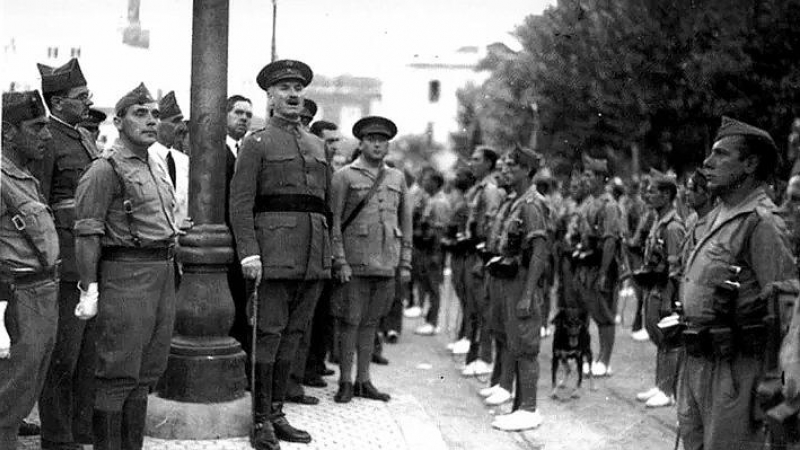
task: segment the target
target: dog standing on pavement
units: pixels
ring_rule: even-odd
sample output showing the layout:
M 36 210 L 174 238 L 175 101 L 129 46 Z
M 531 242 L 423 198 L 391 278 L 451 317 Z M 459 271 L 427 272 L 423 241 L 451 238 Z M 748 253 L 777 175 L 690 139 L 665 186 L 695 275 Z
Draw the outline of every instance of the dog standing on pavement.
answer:
M 565 387 L 572 370 L 570 360 L 575 360 L 575 371 L 577 375 L 577 382 L 570 394 L 570 398 L 578 398 L 583 379 L 583 373 L 582 369 L 584 362 L 592 362 L 591 340 L 588 325 L 588 313 L 575 308 L 566 308 L 558 311 L 551 322 L 555 327 L 552 348 L 552 382 L 553 390 L 551 395 L 554 399 L 558 398 L 557 392 L 559 387 Z M 559 367 L 564 367 L 565 377 L 561 382 L 557 384 L 557 376 Z M 594 389 L 591 371 L 589 375 L 590 389 Z

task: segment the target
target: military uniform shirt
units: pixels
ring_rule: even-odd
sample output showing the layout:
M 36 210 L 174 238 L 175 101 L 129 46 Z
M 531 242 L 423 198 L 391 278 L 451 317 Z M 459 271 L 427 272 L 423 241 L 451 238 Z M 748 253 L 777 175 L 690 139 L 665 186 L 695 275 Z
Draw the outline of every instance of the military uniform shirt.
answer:
M 656 220 L 651 229 L 645 245 L 645 261 L 647 261 L 652 252 L 657 251 L 658 247 L 663 247 L 664 254 L 663 257 L 666 257 L 666 267 L 658 268 L 665 270 L 667 274 L 677 274 L 680 270 L 680 258 L 681 248 L 684 243 L 685 229 L 677 212 L 673 206 L 664 216 Z M 657 242 L 663 239 L 664 242 Z
M 681 295 L 685 316 L 694 326 L 717 325 L 724 319 L 715 315 L 715 300 L 719 298 L 715 291 L 715 286 L 729 277 L 729 266 L 734 265 L 743 267 L 738 279 L 740 286 L 734 313 L 737 320 L 746 319 L 760 320 L 762 314 L 758 297 L 764 287 L 773 282 L 796 278 L 795 268 L 782 221 L 773 213 L 775 206 L 762 188 L 757 188 L 740 203 L 724 211 L 720 202 L 708 215 L 707 229 L 688 256 L 684 269 L 681 286 Z M 760 214 L 749 236 L 742 236 L 744 222 L 750 214 Z M 763 214 L 758 213 L 755 208 L 760 208 Z
M 338 264 L 348 263 L 356 276 L 381 276 L 394 277 L 397 266 L 411 269 L 411 237 L 412 233 L 411 206 L 403 173 L 396 169 L 384 166 L 386 174 L 376 192 L 343 233 L 340 226 L 368 193 L 375 181 L 377 174 L 365 167 L 360 159 L 338 170 L 333 176 L 331 190 L 331 207 L 334 217 L 334 226 L 332 236 L 334 256 Z
M 522 248 L 530 248 L 534 239 L 538 238 L 547 239 L 548 233 L 548 209 L 543 196 L 536 189 L 535 185 L 530 187 L 526 193 L 515 201 L 511 206 L 503 223 L 499 245 L 500 253 L 506 255 L 510 255 L 513 250 L 508 248 L 508 236 L 512 226 L 515 221 L 519 221 L 520 230 L 523 232 L 523 237 Z
M 505 217 L 507 216 L 509 210 L 516 200 L 517 196 L 516 192 L 511 192 L 504 198 L 493 215 L 490 221 L 490 229 L 486 244 L 486 250 L 493 254 L 500 254 L 500 243 L 502 236 L 502 231 Z
M 81 179 L 76 192 L 76 216 L 75 231 L 78 236 L 101 235 L 101 246 L 136 247 L 123 206 L 123 181 L 127 199 L 131 200 L 133 211 L 133 229 L 140 239 L 142 247 L 162 246 L 173 243 L 177 232 L 174 220 L 174 191 L 169 177 L 155 160 L 147 154 L 140 157 L 118 140 L 107 155 L 93 163 Z M 106 158 L 114 158 L 120 173 L 116 173 Z
M 483 178 L 478 184 L 471 188 L 467 195 L 468 201 L 470 205 L 470 211 L 469 224 L 474 223 L 478 234 L 478 238 L 488 238 L 491 215 L 497 210 L 503 198 L 502 190 L 498 188 L 494 177 L 490 174 Z
M 52 216 L 39 189 L 39 184 L 29 171 L 14 164 L 10 159 L 3 157 L 1 166 L 3 197 L 9 197 L 22 217 L 26 230 L 35 243 L 38 249 L 44 256 L 49 266 L 54 265 L 59 258 L 59 244 Z M 36 272 L 42 268 L 36 253 L 25 238 L 12 222 L 12 215 L 5 201 L 0 201 L 0 254 L 2 258 L 0 265 L 4 270 L 27 272 Z

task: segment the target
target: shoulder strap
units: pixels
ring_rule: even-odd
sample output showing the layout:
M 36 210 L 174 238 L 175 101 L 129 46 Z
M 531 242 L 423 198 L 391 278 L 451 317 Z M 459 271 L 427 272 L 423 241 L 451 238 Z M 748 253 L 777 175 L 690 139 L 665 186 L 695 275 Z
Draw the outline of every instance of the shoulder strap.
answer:
M 131 201 L 126 188 L 126 184 L 122 176 L 120 175 L 116 161 L 111 157 L 104 158 L 110 165 L 116 176 L 119 181 L 123 200 L 123 209 L 125 213 L 129 230 L 134 244 L 137 248 L 141 246 L 141 240 L 135 228 L 133 214 L 133 204 Z
M 383 166 L 379 169 L 379 173 L 375 181 L 366 195 L 357 205 L 342 224 L 341 230 L 343 233 L 355 219 L 374 195 L 385 177 L 386 171 Z
M 14 226 L 22 235 L 25 240 L 32 248 L 38 261 L 43 268 L 47 268 L 49 264 L 45 256 L 35 243 L 33 238 L 27 229 L 26 223 L 23 215 L 21 214 L 16 205 L 10 197 L 9 190 L 8 188 L 0 190 L 2 199 L 11 214 L 11 221 Z

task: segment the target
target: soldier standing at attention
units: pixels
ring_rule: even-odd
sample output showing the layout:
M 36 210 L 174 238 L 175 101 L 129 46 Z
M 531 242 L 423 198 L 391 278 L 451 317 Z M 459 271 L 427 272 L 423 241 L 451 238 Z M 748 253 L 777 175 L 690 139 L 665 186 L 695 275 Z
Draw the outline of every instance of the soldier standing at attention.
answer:
M 650 338 L 657 348 L 655 387 L 637 395 L 637 400 L 646 402 L 646 407 L 661 407 L 673 405 L 676 381 L 680 336 L 658 327 L 659 321 L 673 313 L 677 294 L 678 281 L 676 277 L 680 269 L 679 263 L 681 247 L 684 241 L 685 231 L 682 219 L 678 216 L 674 203 L 677 192 L 676 182 L 672 178 L 662 174 L 654 176 L 648 188 L 649 203 L 658 215 L 650 231 L 645 247 L 643 268 L 633 274 L 639 285 L 646 289 L 645 306 L 645 325 Z
M 598 327 L 599 349 L 597 359 L 591 366 L 592 375 L 600 377 L 611 375 L 610 360 L 614 345 L 616 308 L 614 288 L 617 278 L 616 254 L 619 240 L 622 235 L 621 213 L 611 194 L 604 191 L 606 180 L 609 175 L 607 160 L 585 157 L 583 178 L 586 183 L 590 196 L 581 218 L 581 238 L 582 250 L 579 254 L 577 262 L 579 266 L 577 275 L 580 285 L 578 290 L 582 303 Z
M 309 434 L 290 425 L 283 411 L 287 384 L 293 360 L 303 332 L 308 325 L 326 279 L 330 279 L 331 257 L 327 197 L 330 184 L 330 175 L 322 141 L 304 130 L 299 120 L 306 88 L 314 74 L 306 64 L 292 60 L 279 60 L 266 65 L 257 76 L 258 85 L 266 91 L 274 114 L 269 120 L 265 129 L 253 133 L 245 139 L 238 156 L 230 193 L 230 217 L 244 277 L 258 283 L 258 313 L 254 399 L 256 428 L 253 444 L 259 450 L 280 448 L 278 440 L 307 443 L 312 440 Z
M 490 307 L 485 301 L 487 297 L 481 294 L 485 291 L 484 263 L 475 248 L 488 239 L 491 214 L 495 213 L 503 198 L 503 191 L 498 187 L 494 174 L 499 156 L 496 150 L 487 146 L 480 146 L 473 151 L 470 160 L 470 166 L 477 180 L 476 184 L 467 194 L 467 200 L 470 208 L 467 229 L 467 237 L 474 244 L 465 261 L 467 276 L 467 293 L 465 315 L 467 322 L 472 324 L 467 337 L 470 341 L 469 350 L 466 357 L 466 365 L 462 372 L 463 376 L 476 376 L 488 374 L 492 371 L 492 339 L 489 331 Z
M 335 173 L 332 180 L 331 207 L 333 215 L 334 272 L 339 284 L 331 308 L 341 324 L 340 382 L 335 402 L 348 403 L 353 396 L 388 401 L 391 396 L 377 390 L 371 383 L 369 369 L 372 357 L 376 328 L 381 317 L 386 314 L 393 300 L 396 271 L 399 266 L 402 280 L 410 279 L 411 249 L 411 208 L 403 172 L 385 165 L 384 160 L 388 152 L 389 142 L 397 133 L 395 123 L 383 117 L 369 116 L 358 121 L 353 128 L 353 135 L 360 140 L 360 157 Z M 357 354 L 357 371 L 354 385 L 352 379 L 352 364 Z
M 177 232 L 174 222 L 174 192 L 168 176 L 154 159 L 149 157 L 148 149 L 156 140 L 156 128 L 159 118 L 158 105 L 144 85 L 140 85 L 123 97 L 115 105 L 114 123 L 120 137 L 104 157 L 96 160 L 81 178 L 76 193 L 76 256 L 80 278 L 80 301 L 74 312 L 84 321 L 97 316 L 97 366 L 95 372 L 95 397 L 93 419 L 94 449 L 142 448 L 149 391 L 153 389 L 166 367 L 175 314 L 174 247 Z
M 537 409 L 537 384 L 539 376 L 538 356 L 540 345 L 540 333 L 545 292 L 543 279 L 548 261 L 548 212 L 544 197 L 539 193 L 531 180 L 540 166 L 541 156 L 529 149 L 517 147 L 511 154 L 505 168 L 516 192 L 522 193 L 512 204 L 503 220 L 499 247 L 501 256 L 491 261 L 487 267 L 491 275 L 505 280 L 499 296 L 502 300 L 501 316 L 510 354 L 514 364 L 517 381 L 516 399 L 513 412 L 497 417 L 491 426 L 504 431 L 519 431 L 538 427 L 543 420 Z
M 765 193 L 765 181 L 770 177 L 778 159 L 776 144 L 766 131 L 724 116 L 711 151 L 703 166 L 709 192 L 719 198 L 719 203 L 708 215 L 707 228 L 685 262 L 680 290 L 686 325 L 684 340 L 687 353 L 678 394 L 679 429 L 686 449 L 762 449 L 765 441 L 760 425 L 754 421 L 754 392 L 765 367 L 765 344 L 768 331 L 763 323 L 767 310 L 766 300 L 759 295 L 770 283 L 796 279 L 795 268 L 782 220 L 774 214 L 775 206 Z M 793 391 L 797 388 L 797 372 L 786 370 L 786 390 Z M 785 392 L 793 399 L 797 392 Z
M 37 182 L 28 168 L 31 163 L 42 159 L 51 136 L 42 98 L 37 91 L 2 93 L 2 200 L 0 204 L 0 252 L 3 256 L 0 266 L 0 448 L 16 450 L 18 429 L 33 407 L 42 387 L 55 343 L 58 312 L 59 245 L 54 221 Z
M 76 372 L 79 356 L 86 365 L 93 361 L 94 345 L 91 330 L 93 323 L 80 320 L 73 313 L 79 299 L 77 284 L 79 277 L 75 259 L 75 240 L 73 232 L 75 213 L 75 193 L 80 176 L 99 155 L 94 137 L 86 130 L 76 125 L 89 118 L 92 95 L 88 88 L 77 59 L 73 59 L 63 66 L 55 68 L 39 64 L 38 68 L 42 78 L 42 94 L 51 114 L 50 127 L 53 139 L 49 141 L 41 166 L 39 177 L 42 191 L 54 214 L 60 245 L 62 263 L 59 294 L 59 317 L 56 345 L 39 402 L 42 427 L 42 447 L 46 449 L 76 446 L 76 441 L 90 443 L 90 417 L 79 417 L 78 413 L 92 414 L 89 410 L 79 412 L 77 405 L 91 403 L 92 394 L 91 383 L 79 392 Z

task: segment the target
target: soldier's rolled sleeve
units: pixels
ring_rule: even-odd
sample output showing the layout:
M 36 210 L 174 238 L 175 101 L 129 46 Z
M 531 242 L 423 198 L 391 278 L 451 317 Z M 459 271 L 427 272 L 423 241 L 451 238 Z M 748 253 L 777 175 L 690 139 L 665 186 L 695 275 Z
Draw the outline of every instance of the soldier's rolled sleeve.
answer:
M 402 183 L 402 199 L 399 214 L 400 227 L 402 234 L 401 246 L 400 265 L 401 268 L 411 268 L 412 253 L 413 215 L 413 208 L 411 196 L 405 183 Z
M 329 205 L 333 216 L 333 220 L 331 236 L 333 256 L 337 266 L 346 265 L 346 256 L 344 250 L 342 230 L 343 217 L 349 183 L 347 177 L 347 169 L 340 169 L 333 174 L 331 182 L 331 187 L 329 197 Z
M 781 228 L 777 227 L 776 221 L 766 218 L 759 221 L 750 237 L 749 254 L 752 267 L 760 286 L 764 287 L 773 282 L 796 278 L 795 266 L 788 242 Z
M 98 159 L 93 162 L 86 172 L 80 179 L 76 189 L 75 198 L 76 202 L 74 231 L 77 236 L 105 235 L 106 229 L 106 219 L 107 213 L 113 199 L 114 192 L 119 184 L 113 169 L 105 159 Z
M 237 155 L 235 171 L 231 181 L 229 205 L 231 225 L 236 242 L 238 254 L 241 259 L 256 255 L 260 256 L 260 248 L 256 238 L 253 208 L 258 189 L 258 176 L 261 170 L 262 149 L 253 138 L 249 137 L 244 142 Z
M 678 221 L 672 220 L 666 229 L 666 244 L 668 268 L 670 274 L 675 274 L 680 272 L 681 268 L 681 251 L 685 236 L 685 229 Z

